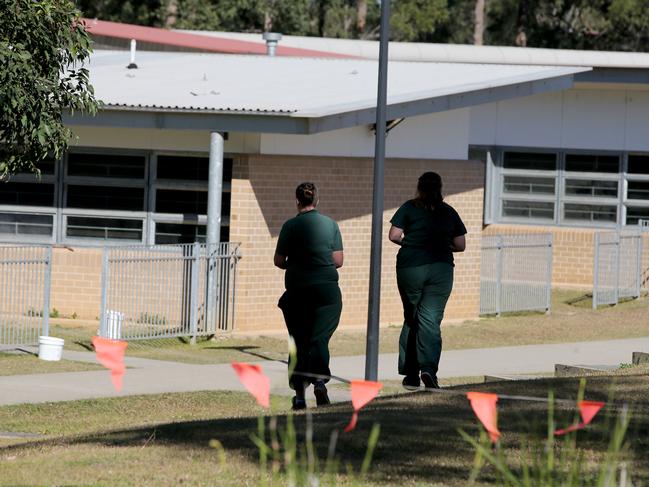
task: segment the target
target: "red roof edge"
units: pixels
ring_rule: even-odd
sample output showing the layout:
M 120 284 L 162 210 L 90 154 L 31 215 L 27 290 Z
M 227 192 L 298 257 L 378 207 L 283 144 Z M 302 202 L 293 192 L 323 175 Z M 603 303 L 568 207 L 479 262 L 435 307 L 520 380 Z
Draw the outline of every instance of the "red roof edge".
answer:
M 237 40 L 179 32 L 160 28 L 150 27 L 87 18 L 83 20 L 89 33 L 93 35 L 125 39 L 134 39 L 138 41 L 194 49 L 212 52 L 238 54 L 256 54 L 261 55 L 266 54 L 266 46 L 264 41 L 257 42 Z M 278 45 L 276 54 L 282 56 L 341 58 L 354 58 L 352 56 L 336 53 L 291 47 Z

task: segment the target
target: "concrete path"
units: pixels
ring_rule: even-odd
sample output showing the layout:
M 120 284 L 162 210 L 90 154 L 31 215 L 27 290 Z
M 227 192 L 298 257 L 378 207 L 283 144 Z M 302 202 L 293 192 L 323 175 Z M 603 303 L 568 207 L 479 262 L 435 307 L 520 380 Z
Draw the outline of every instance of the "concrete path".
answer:
M 127 368 L 123 390 L 118 394 L 113 389 L 108 370 L 10 376 L 0 377 L 0 405 L 49 402 L 140 394 L 183 392 L 206 390 L 243 390 L 229 364 L 195 365 L 127 357 L 126 362 Z M 612 366 L 631 362 L 632 351 L 649 351 L 649 337 L 642 338 L 606 341 L 447 351 L 443 353 L 439 374 L 440 378 L 489 375 L 504 375 L 554 372 L 554 364 Z M 349 379 L 362 378 L 364 374 L 364 356 L 332 357 L 331 369 L 334 374 Z M 261 363 L 270 380 L 273 394 L 291 395 L 286 383 L 286 366 L 279 362 L 266 361 Z M 401 380 L 396 370 L 397 354 L 382 354 L 379 361 L 379 380 Z M 64 359 L 95 362 L 93 353 L 64 351 Z M 348 391 L 331 389 L 332 400 L 340 401 L 349 400 Z

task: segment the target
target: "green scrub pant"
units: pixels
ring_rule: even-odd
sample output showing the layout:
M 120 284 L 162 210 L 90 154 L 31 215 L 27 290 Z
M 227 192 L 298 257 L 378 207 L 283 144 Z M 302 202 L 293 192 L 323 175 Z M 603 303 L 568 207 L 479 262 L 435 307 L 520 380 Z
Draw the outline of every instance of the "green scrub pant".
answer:
M 399 341 L 399 356 L 398 371 L 401 375 L 418 376 L 421 370 L 436 376 L 442 348 L 441 325 L 446 304 L 451 292 L 453 284 L 453 265 L 446 263 L 440 262 L 424 265 L 397 269 L 397 282 L 404 310 L 404 322 Z
M 339 324 L 342 307 L 342 296 L 337 283 L 328 283 L 287 290 L 281 297 L 278 304 L 283 313 L 287 328 L 295 342 L 297 350 L 297 362 L 293 375 L 288 379 L 292 389 L 301 389 L 305 383 L 312 383 L 319 379 L 327 383 L 331 374 L 329 367 L 330 357 L 328 346 L 331 337 Z M 320 379 L 311 376 L 300 375 L 301 373 L 314 374 L 327 377 Z

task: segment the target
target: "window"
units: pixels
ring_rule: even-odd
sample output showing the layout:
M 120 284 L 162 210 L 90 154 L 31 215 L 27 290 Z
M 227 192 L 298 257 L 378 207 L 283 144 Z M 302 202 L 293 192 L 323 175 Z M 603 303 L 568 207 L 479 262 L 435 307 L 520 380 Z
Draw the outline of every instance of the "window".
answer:
M 109 241 L 116 243 L 170 243 L 206 241 L 209 159 L 203 155 L 153 154 L 136 151 L 120 151 L 77 149 L 69 153 L 61 160 L 48 159 L 37 164 L 41 174 L 17 174 L 8 182 L 0 184 L 0 241 L 32 241 L 55 242 L 58 238 L 65 242 L 86 242 Z M 229 234 L 230 192 L 233 159 L 224 157 L 221 240 L 227 241 Z
M 67 202 L 66 207 L 71 208 L 109 210 L 140 211 L 144 210 L 144 188 L 128 188 L 105 186 L 93 186 L 69 185 L 67 189 Z
M 55 188 L 54 184 L 36 183 L 6 182 L 7 183 L 0 182 L 0 205 L 31 206 L 54 206 L 54 200 Z
M 53 227 L 54 215 L 27 214 L 2 212 L 0 215 L 0 235 L 5 237 L 36 236 L 51 236 L 53 232 Z
M 503 200 L 503 216 L 507 216 L 517 218 L 526 218 L 524 219 L 534 218 L 551 221 L 554 217 L 554 203 L 543 202 L 517 201 L 507 200 Z
M 134 220 L 110 218 L 84 217 L 79 217 L 67 216 L 66 235 L 70 237 L 99 239 L 106 240 L 130 240 L 141 241 L 143 236 L 143 222 L 140 220 Z
M 155 179 L 153 185 L 154 196 L 153 215 L 155 228 L 154 243 L 190 243 L 196 241 L 205 242 L 206 232 L 208 197 L 209 159 L 205 157 L 160 154 L 156 156 Z M 229 236 L 230 190 L 233 159 L 224 157 L 223 165 L 222 208 L 221 240 L 226 242 Z
M 566 203 L 564 206 L 564 220 L 568 221 L 583 222 L 616 222 L 617 218 L 617 206 L 590 205 L 586 204 L 574 204 Z
M 72 153 L 68 155 L 68 161 L 67 174 L 70 176 L 79 176 L 109 178 L 128 178 L 143 179 L 145 175 L 145 158 L 141 156 Z
M 615 227 L 619 224 L 634 225 L 640 219 L 649 218 L 649 154 L 564 150 L 492 149 L 495 155 L 487 170 L 492 174 L 485 200 L 485 206 L 490 205 L 490 211 L 497 222 L 579 225 L 599 227 Z
M 146 216 L 147 156 L 140 154 L 124 154 L 84 152 L 68 153 L 63 181 L 65 190 L 62 206 L 62 216 L 64 224 L 64 235 L 66 239 L 88 239 L 143 242 Z
M 620 169 L 620 160 L 619 156 L 609 155 L 585 154 L 566 154 L 565 161 L 565 170 L 569 172 L 583 172 L 618 173 Z

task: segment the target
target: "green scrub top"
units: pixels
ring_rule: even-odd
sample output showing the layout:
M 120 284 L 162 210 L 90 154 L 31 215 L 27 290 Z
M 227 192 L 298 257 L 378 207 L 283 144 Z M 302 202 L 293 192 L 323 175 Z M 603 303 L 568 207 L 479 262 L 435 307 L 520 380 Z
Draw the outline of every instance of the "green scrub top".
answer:
M 318 284 L 338 282 L 338 275 L 332 255 L 333 251 L 343 251 L 343 246 L 340 231 L 337 223 L 329 217 L 322 215 L 315 210 L 311 210 L 297 215 L 284 223 L 280 232 L 276 249 L 277 254 L 287 257 L 287 266 L 285 274 L 285 288 L 289 289 Z
M 439 262 L 445 262 L 453 265 L 454 259 L 450 247 L 454 238 L 466 234 L 467 231 L 458 213 L 449 205 L 445 203 L 433 210 L 428 210 L 417 205 L 414 200 L 409 200 L 400 207 L 391 219 L 392 225 L 404 230 L 404 238 L 397 256 L 397 268 L 411 267 Z

